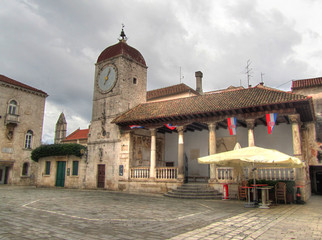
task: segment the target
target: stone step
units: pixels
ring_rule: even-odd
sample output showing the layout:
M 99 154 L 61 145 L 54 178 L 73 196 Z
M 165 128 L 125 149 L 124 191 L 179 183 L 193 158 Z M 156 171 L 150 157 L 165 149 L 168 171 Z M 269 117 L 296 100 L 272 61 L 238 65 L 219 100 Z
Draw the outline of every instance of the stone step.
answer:
M 178 194 L 174 194 L 170 192 L 166 193 L 165 192 L 164 196 L 175 198 L 188 199 L 222 199 L 222 195 L 221 194 L 215 195 L 194 195 Z
M 206 193 L 216 193 L 218 192 L 213 189 L 208 188 L 210 189 L 185 189 L 179 188 L 181 189 L 173 189 L 172 192 L 185 193 L 197 193 L 201 192 Z
M 220 194 L 215 190 L 209 187 L 210 186 L 206 183 L 186 183 L 176 189 L 174 189 L 164 194 L 165 196 L 170 197 L 176 198 L 193 199 L 220 199 L 222 198 L 222 194 Z

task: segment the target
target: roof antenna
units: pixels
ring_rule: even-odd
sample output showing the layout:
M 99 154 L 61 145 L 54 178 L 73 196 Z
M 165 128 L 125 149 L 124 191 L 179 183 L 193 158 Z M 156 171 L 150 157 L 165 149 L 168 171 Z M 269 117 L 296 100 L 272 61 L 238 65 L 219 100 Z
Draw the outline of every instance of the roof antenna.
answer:
M 120 37 L 118 40 L 122 42 L 126 42 L 127 38 L 128 39 L 125 34 L 124 32 L 124 28 L 125 26 L 122 22 L 122 28 L 121 32 Z
M 184 77 L 181 72 L 181 66 L 179 67 L 180 69 L 180 73 L 179 80 L 180 78 L 180 83 L 181 85 L 182 80 Z
M 251 77 L 253 76 L 251 74 L 252 68 L 249 68 L 251 64 L 251 61 L 249 60 L 247 61 L 246 72 L 247 76 L 248 88 L 249 88 L 252 86 L 249 84 L 250 78 Z

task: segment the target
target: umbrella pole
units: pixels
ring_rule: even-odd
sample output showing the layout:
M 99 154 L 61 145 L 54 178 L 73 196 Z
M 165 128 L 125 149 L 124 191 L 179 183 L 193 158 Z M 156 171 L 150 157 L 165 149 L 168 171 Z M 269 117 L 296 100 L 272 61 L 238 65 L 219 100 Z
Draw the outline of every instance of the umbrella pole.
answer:
M 256 170 L 254 165 L 254 161 L 253 164 L 253 176 L 254 190 L 254 194 L 253 195 L 255 204 L 257 202 L 257 198 L 256 183 L 256 176 L 255 172 Z

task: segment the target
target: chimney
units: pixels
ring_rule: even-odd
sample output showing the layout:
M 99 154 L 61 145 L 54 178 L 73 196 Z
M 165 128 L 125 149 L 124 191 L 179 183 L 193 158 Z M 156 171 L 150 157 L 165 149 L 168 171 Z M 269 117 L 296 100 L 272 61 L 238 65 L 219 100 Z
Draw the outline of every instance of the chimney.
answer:
M 202 95 L 203 94 L 202 85 L 202 81 L 203 73 L 201 71 L 197 71 L 196 73 L 195 71 L 196 83 L 196 91 L 200 94 Z

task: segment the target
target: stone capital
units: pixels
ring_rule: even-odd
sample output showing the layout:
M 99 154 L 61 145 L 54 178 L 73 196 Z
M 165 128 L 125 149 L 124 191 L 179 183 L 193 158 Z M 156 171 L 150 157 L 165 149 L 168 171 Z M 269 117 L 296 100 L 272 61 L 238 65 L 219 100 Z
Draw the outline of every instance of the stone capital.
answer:
M 151 136 L 156 136 L 156 128 L 151 128 L 149 129 L 151 133 Z
M 217 122 L 210 122 L 212 123 L 207 123 L 209 131 L 215 131 L 217 124 Z
M 255 119 L 246 119 L 247 128 L 250 129 L 254 129 L 255 125 Z
M 297 123 L 300 124 L 300 118 L 299 114 L 291 114 L 293 115 L 288 115 L 288 117 L 291 123 L 293 124 Z
M 183 132 L 185 131 L 186 127 L 187 126 L 177 126 L 176 129 L 178 132 L 178 133 Z

